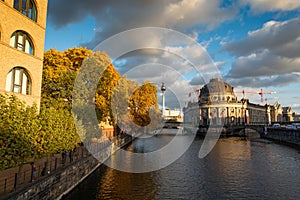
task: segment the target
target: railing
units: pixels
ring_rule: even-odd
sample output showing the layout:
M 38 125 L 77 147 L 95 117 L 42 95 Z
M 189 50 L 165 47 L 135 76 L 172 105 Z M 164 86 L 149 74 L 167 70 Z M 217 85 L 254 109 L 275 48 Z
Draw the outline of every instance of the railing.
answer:
M 25 164 L 21 166 L 5 170 L 0 172 L 0 197 L 4 195 L 15 191 L 24 187 L 41 178 L 42 177 L 46 176 L 51 173 L 71 164 L 89 155 L 89 151 L 88 153 L 83 146 L 74 150 L 75 151 L 67 151 L 61 154 L 56 154 L 50 157 L 37 160 L 29 164 Z
M 5 170 L 0 172 L 0 198 L 7 194 L 11 193 L 15 191 L 23 188 L 42 178 L 47 176 L 47 175 L 70 165 L 71 165 L 79 160 L 84 158 L 90 156 L 91 154 L 84 146 L 77 148 L 73 151 L 66 151 L 59 154 L 56 154 L 50 157 L 37 160 L 31 163 L 25 164 L 21 166 Z M 128 135 L 120 135 L 109 142 L 93 143 L 91 150 L 95 150 L 100 151 L 110 146 L 111 142 L 116 146 L 120 147 L 126 144 L 132 140 L 132 137 Z

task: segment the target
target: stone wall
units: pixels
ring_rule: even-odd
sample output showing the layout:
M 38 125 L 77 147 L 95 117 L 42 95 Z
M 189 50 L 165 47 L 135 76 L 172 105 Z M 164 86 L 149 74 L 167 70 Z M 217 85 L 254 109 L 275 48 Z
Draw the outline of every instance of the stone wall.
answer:
M 27 199 L 37 200 L 50 199 L 59 199 L 69 192 L 75 187 L 90 174 L 98 167 L 102 164 L 96 159 L 92 156 L 88 156 L 78 161 L 71 165 L 65 167 L 60 170 L 46 176 L 34 182 L 30 185 L 25 188 L 3 197 L 1 198 L 8 199 L 20 200 Z M 101 151 L 102 160 L 108 159 L 111 154 L 111 145 Z
M 261 135 L 262 137 L 263 138 L 275 140 L 281 142 L 287 143 L 295 145 L 300 145 L 300 130 L 291 130 L 283 128 L 268 128 L 267 133 Z

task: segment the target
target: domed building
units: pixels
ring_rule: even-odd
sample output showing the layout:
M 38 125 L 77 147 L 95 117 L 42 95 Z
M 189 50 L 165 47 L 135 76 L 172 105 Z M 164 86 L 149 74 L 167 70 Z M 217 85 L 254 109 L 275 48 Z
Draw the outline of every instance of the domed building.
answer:
M 272 106 L 268 105 L 262 105 L 250 103 L 248 99 L 244 99 L 238 100 L 234 92 L 234 88 L 230 85 L 226 83 L 220 78 L 210 79 L 210 82 L 202 87 L 199 93 L 198 102 L 189 102 L 187 106 L 183 109 L 184 115 L 184 122 L 191 125 L 199 127 L 201 132 L 201 128 L 211 126 L 225 126 L 251 124 L 271 124 L 271 118 Z
M 205 85 L 204 86 L 200 91 L 199 103 L 202 104 L 211 104 L 216 102 L 227 101 L 225 102 L 232 101 L 236 101 L 237 99 L 236 95 L 234 94 L 233 87 L 231 87 L 228 83 L 222 82 L 224 81 L 220 78 L 215 78 L 217 79 L 211 79 L 209 83 Z

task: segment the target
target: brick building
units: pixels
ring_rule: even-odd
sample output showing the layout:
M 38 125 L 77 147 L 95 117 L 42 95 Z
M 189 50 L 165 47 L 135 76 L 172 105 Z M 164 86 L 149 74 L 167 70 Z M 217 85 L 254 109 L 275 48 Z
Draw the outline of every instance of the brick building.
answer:
M 47 0 L 42 0 L 38 1 L 34 0 L 0 0 L 0 69 L 0 93 L 13 94 L 30 105 L 36 103 L 39 108 L 41 93 L 42 69 L 43 65 L 44 43 L 46 25 L 47 7 Z

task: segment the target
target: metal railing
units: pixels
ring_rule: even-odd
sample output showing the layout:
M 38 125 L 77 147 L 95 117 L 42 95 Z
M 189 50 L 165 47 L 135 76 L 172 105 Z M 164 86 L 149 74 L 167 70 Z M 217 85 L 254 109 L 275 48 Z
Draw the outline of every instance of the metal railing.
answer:
M 89 153 L 84 147 L 80 147 L 72 151 L 65 151 L 60 154 L 56 154 L 52 156 L 47 158 L 43 158 L 27 164 L 17 167 L 5 170 L 0 172 L 0 197 L 25 187 L 37 180 L 66 166 L 70 165 L 75 162 L 89 155 Z
M 40 159 L 35 161 L 31 163 L 25 164 L 21 166 L 5 170 L 0 172 L 0 199 L 5 195 L 13 192 L 19 189 L 21 189 L 29 185 L 43 177 L 47 176 L 47 175 L 59 170 L 72 164 L 92 154 L 83 146 L 77 148 L 73 151 L 65 151 L 59 154 L 56 154 L 50 157 Z M 131 141 L 132 137 L 128 135 L 121 135 L 114 138 L 109 142 L 92 143 L 92 145 L 95 150 L 99 152 L 104 149 L 110 146 L 111 142 L 120 147 Z

